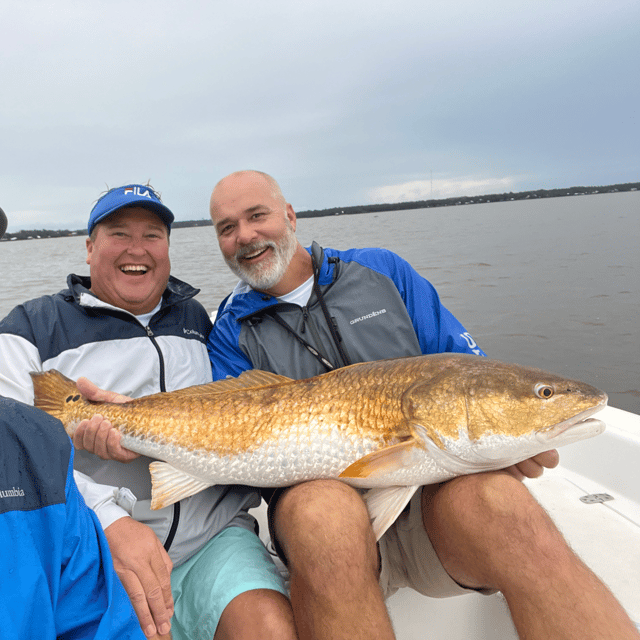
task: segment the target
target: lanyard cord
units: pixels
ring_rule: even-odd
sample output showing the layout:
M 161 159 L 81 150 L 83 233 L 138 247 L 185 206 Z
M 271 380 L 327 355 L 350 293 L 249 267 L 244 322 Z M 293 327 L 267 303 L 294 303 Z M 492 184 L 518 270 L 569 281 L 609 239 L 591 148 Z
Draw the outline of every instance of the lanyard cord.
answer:
M 336 369 L 330 362 L 311 345 L 299 335 L 296 332 L 287 322 L 276 313 L 267 313 L 265 316 L 271 318 L 279 324 L 295 338 L 329 371 Z
M 320 304 L 327 324 L 332 337 L 344 366 L 352 364 L 342 344 L 342 338 L 336 325 L 335 319 L 331 317 L 318 282 L 319 273 L 315 257 L 311 255 L 314 276 L 313 285 L 313 290 Z M 275 321 L 289 333 L 302 345 L 329 371 L 334 370 L 336 367 L 324 356 L 315 348 L 294 330 L 274 309 L 273 312 L 266 311 L 266 317 L 272 318 Z
M 315 258 L 311 253 L 312 264 L 314 273 L 313 289 L 320 304 L 329 329 L 344 366 L 350 365 L 352 363 L 342 345 L 342 338 L 339 332 L 334 318 L 330 316 L 329 312 L 318 282 L 319 272 Z

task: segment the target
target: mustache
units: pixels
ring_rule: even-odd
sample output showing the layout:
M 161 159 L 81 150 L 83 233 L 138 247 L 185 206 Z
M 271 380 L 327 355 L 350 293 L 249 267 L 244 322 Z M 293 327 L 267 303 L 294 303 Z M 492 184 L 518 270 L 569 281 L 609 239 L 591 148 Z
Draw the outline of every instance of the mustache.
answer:
M 238 249 L 233 257 L 237 260 L 241 259 L 248 255 L 256 254 L 262 251 L 267 248 L 277 249 L 276 243 L 272 241 L 263 241 Z

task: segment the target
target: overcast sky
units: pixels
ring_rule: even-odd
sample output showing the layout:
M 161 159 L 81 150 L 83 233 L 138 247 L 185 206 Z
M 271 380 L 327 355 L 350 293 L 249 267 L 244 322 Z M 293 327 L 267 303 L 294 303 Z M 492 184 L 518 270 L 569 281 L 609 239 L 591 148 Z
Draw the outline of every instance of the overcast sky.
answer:
M 424 0 L 224 0 L 1 0 L 0 7 L 0 205 L 9 216 L 9 229 L 83 228 L 94 201 L 106 187 L 150 180 L 179 220 L 206 218 L 211 189 L 220 178 L 237 169 L 254 168 L 273 174 L 296 210 L 546 188 L 640 181 L 640 3 L 636 0 L 450 0 L 441 3 Z

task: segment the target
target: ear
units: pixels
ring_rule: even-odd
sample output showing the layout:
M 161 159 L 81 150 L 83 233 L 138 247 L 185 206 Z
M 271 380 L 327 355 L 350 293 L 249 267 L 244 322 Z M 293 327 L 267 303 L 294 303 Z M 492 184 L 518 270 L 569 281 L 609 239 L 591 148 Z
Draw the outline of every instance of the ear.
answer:
M 86 264 L 90 265 L 91 263 L 91 257 L 93 249 L 94 244 L 92 240 L 88 237 L 85 242 L 86 242 L 87 254 L 86 260 Z
M 291 204 L 287 203 L 286 206 L 286 216 L 289 220 L 295 232 L 296 228 L 297 218 L 294 210 Z

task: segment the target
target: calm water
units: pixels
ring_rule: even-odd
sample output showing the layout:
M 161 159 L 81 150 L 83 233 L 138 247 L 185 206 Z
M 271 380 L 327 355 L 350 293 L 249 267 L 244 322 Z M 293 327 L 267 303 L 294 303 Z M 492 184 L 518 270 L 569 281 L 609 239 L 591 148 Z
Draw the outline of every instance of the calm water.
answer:
M 445 305 L 457 316 L 491 357 L 539 367 L 583 380 L 608 391 L 611 405 L 640 413 L 640 198 L 640 192 L 631 192 L 381 213 L 304 219 L 298 222 L 298 236 L 306 246 L 314 239 L 323 245 L 343 249 L 355 246 L 383 246 L 400 254 L 436 286 Z M 88 274 L 83 237 L 0 243 L 0 264 L 3 276 L 0 316 L 4 316 L 20 301 L 64 288 L 67 273 Z M 202 289 L 198 299 L 212 312 L 237 281 L 220 257 L 212 227 L 173 230 L 171 249 L 173 274 Z

